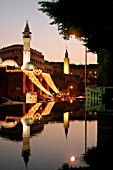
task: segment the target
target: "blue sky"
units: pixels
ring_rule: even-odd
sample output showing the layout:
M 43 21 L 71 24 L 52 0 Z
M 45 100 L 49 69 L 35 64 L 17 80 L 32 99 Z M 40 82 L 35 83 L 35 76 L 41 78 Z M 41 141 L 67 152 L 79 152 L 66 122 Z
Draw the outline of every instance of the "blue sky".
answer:
M 66 46 L 68 51 L 68 55 L 70 59 L 70 63 L 79 64 L 84 64 L 85 60 L 85 49 L 83 45 L 82 45 L 80 41 L 73 38 L 68 41 L 65 41 L 59 33 L 56 25 L 51 26 L 50 23 L 51 21 L 48 16 L 37 9 L 39 8 L 38 3 L 39 0 L 0 0 L 0 48 L 1 48 L 15 44 L 23 44 L 22 33 L 24 30 L 25 25 L 27 19 L 30 29 L 31 33 L 32 31 L 31 40 L 31 48 L 35 49 L 41 52 L 44 56 L 45 60 L 58 62 L 62 62 L 64 61 Z M 87 59 L 87 63 L 89 64 L 93 64 L 97 63 L 97 58 L 95 54 L 89 53 L 88 52 Z

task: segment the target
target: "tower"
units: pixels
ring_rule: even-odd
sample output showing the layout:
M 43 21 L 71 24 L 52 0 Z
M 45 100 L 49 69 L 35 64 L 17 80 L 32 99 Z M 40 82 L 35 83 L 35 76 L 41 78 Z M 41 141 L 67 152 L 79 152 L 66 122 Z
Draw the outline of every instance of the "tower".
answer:
M 69 61 L 67 47 L 66 49 L 64 61 L 64 74 L 70 74 L 70 65 Z
M 23 65 L 28 62 L 30 62 L 30 48 L 31 34 L 33 33 L 31 33 L 29 28 L 28 21 L 26 21 L 26 25 L 24 29 L 23 36 L 23 43 L 24 41 L 23 50 Z

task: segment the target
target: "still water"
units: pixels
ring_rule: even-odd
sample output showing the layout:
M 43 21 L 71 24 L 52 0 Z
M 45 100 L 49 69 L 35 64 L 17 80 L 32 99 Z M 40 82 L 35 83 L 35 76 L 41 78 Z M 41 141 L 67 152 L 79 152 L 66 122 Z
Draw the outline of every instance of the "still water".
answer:
M 63 166 L 63 164 L 68 163 L 69 167 L 77 167 L 81 166 L 85 167 L 92 163 L 93 164 L 94 158 L 92 162 L 87 156 L 85 161 L 84 156 L 89 149 L 93 150 L 93 148 L 97 148 L 97 143 L 105 148 L 106 143 L 102 144 L 101 142 L 106 142 L 106 138 L 108 139 L 112 136 L 110 131 L 108 130 L 103 131 L 103 125 L 102 121 L 99 121 L 98 114 L 96 111 L 86 111 L 85 106 L 85 101 L 74 101 L 73 103 L 67 102 L 45 102 L 34 104 L 18 104 L 4 105 L 0 106 L 0 169 L 3 170 L 40 170 L 57 170 Z M 110 123 L 108 127 L 111 131 L 111 128 Z M 104 124 L 106 124 L 105 119 Z

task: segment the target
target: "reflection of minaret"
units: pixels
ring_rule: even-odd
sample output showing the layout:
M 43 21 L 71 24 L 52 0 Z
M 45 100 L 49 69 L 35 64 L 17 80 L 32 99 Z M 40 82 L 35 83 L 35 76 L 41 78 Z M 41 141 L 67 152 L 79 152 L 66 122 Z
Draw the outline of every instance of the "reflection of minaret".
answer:
M 28 62 L 30 62 L 30 48 L 31 34 L 30 36 L 31 33 L 29 27 L 28 22 L 27 20 L 26 24 L 23 34 L 23 39 L 24 43 L 23 50 L 23 65 Z
M 30 126 L 29 126 L 25 124 L 23 124 L 23 143 L 22 152 L 22 156 L 24 159 L 24 161 L 27 169 L 28 160 L 29 162 L 30 150 L 30 141 L 29 143 L 30 135 Z
M 64 124 L 66 139 L 67 137 L 69 125 L 69 112 L 65 112 L 64 115 L 63 120 L 64 118 Z
M 70 65 L 69 61 L 67 47 L 66 49 L 64 61 L 64 74 L 70 74 Z

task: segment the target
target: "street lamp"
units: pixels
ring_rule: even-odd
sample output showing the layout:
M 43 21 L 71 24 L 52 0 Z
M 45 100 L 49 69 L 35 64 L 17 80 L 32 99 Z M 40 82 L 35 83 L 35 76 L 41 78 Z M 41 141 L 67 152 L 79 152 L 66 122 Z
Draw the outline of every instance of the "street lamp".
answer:
M 87 85 L 87 47 L 85 47 L 85 89 Z

